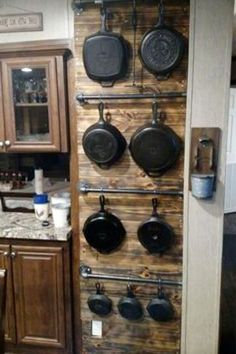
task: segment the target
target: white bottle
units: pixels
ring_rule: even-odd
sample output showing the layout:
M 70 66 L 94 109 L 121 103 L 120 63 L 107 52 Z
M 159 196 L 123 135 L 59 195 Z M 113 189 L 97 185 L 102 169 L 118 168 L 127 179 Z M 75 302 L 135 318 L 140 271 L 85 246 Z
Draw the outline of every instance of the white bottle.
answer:
M 43 170 L 41 169 L 35 169 L 34 173 L 35 189 L 35 194 L 43 194 Z

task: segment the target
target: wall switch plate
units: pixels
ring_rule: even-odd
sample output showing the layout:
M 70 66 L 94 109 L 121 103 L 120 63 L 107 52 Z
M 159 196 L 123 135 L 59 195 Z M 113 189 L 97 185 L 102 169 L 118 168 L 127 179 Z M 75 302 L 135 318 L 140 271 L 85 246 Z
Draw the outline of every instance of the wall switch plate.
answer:
M 101 338 L 102 336 L 102 321 L 92 320 L 92 336 L 95 336 Z

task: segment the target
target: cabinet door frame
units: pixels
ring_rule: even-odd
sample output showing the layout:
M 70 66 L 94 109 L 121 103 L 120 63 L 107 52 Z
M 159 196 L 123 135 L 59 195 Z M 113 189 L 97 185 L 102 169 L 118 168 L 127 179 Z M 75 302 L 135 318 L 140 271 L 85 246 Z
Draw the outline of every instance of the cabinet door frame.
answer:
M 10 141 L 10 146 L 7 147 L 7 151 L 12 152 L 35 152 L 60 151 L 60 134 L 59 103 L 58 90 L 57 69 L 56 56 L 44 56 L 42 57 L 32 57 L 14 58 L 2 59 L 2 72 L 3 94 L 3 102 L 4 112 L 5 128 L 6 134 L 5 139 Z M 12 69 L 17 69 L 25 66 L 29 66 L 32 68 L 46 68 L 48 87 L 48 107 L 49 133 L 50 139 L 47 141 L 17 141 L 16 135 L 15 114 L 13 95 L 12 78 L 11 73 Z
M 13 286 L 12 275 L 13 277 L 12 271 L 12 267 L 10 255 L 11 251 L 11 246 L 9 245 L 4 244 L 0 244 L 0 267 L 6 268 L 7 272 L 7 280 L 6 303 L 6 309 L 5 332 L 5 341 L 8 343 L 16 344 L 16 333 L 15 314 L 14 291 Z

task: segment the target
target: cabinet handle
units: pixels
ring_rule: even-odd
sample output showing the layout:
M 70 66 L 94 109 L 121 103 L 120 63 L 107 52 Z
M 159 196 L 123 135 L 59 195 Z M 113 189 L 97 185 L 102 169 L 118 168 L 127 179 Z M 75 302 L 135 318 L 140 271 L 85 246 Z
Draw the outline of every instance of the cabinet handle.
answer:
M 5 144 L 8 148 L 11 144 L 10 140 L 5 140 Z
M 4 254 L 3 255 L 7 257 L 11 254 L 7 251 L 6 251 L 2 253 Z
M 3 148 L 5 144 L 4 143 L 3 141 L 0 141 L 0 148 Z
M 10 258 L 15 258 L 16 256 L 16 252 L 11 252 L 10 256 L 12 257 Z

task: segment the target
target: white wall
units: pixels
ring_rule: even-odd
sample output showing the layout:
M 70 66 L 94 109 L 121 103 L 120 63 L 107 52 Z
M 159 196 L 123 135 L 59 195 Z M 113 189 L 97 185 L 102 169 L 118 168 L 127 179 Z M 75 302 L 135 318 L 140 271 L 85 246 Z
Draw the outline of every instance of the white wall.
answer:
M 229 114 L 228 137 L 227 150 L 226 173 L 226 183 L 225 206 L 225 213 L 229 213 L 236 212 L 236 187 L 235 183 L 236 179 L 236 138 L 235 140 L 236 134 L 236 88 L 230 88 L 230 109 Z
M 36 32 L 6 33 L 0 33 L 0 43 L 4 43 L 24 41 L 42 40 L 51 39 L 73 38 L 73 12 L 71 8 L 71 0 L 0 0 L 0 15 L 11 14 L 22 14 L 28 12 L 42 12 L 43 14 L 44 30 Z
M 189 58 L 188 97 L 187 107 L 185 171 L 184 236 L 184 265 L 183 274 L 184 278 L 183 297 L 182 336 L 182 354 L 218 354 L 219 316 L 220 300 L 223 232 L 223 217 L 224 205 L 227 132 L 229 109 L 230 68 L 232 49 L 233 16 L 234 0 L 191 0 Z M 217 189 L 212 200 L 196 200 L 189 191 L 189 149 L 191 138 L 190 132 L 192 127 L 219 127 L 221 131 L 221 139 L 217 181 Z
M 236 2 L 235 0 L 234 9 L 234 21 L 233 36 L 233 45 L 232 52 L 233 50 L 233 55 L 236 55 Z

